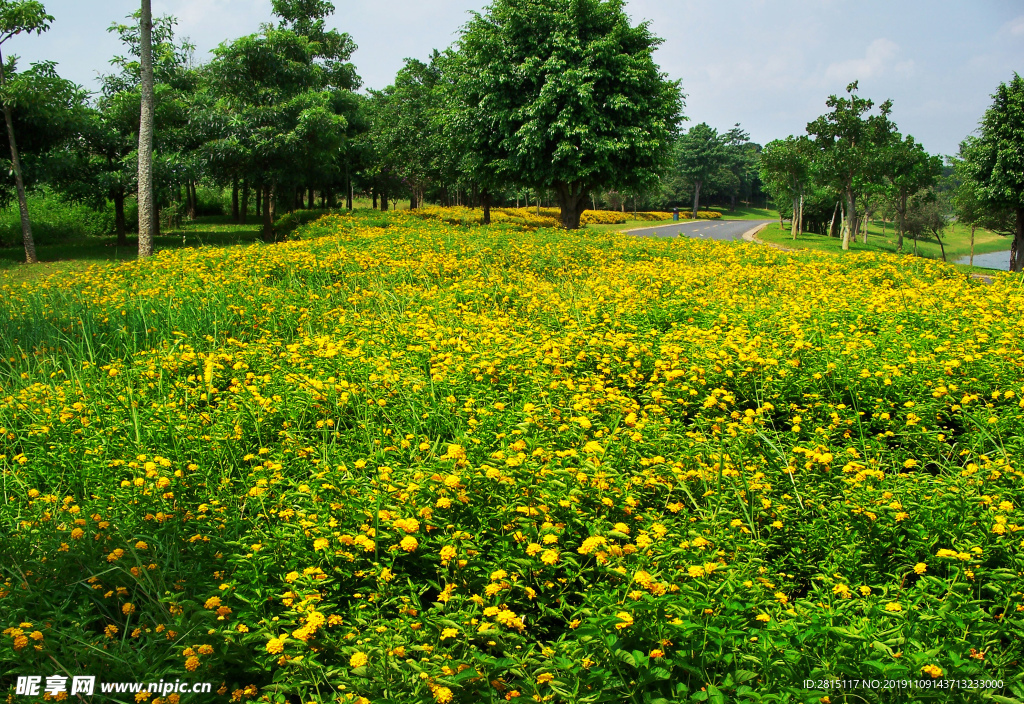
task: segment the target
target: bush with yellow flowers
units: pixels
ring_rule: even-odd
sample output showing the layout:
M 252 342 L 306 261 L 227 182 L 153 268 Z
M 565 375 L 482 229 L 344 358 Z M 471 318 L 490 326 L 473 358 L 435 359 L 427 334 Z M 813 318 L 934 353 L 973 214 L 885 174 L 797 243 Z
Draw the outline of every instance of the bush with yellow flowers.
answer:
M 96 674 L 106 681 L 211 680 L 221 701 L 310 702 L 498 702 L 817 701 L 835 693 L 804 681 L 864 679 L 978 683 L 972 695 L 1006 702 L 1023 698 L 1024 562 L 1024 358 L 1019 331 L 1024 301 L 1019 277 L 1001 273 L 987 286 L 940 262 L 866 254 L 785 253 L 753 245 L 595 233 L 584 239 L 514 221 L 473 228 L 402 212 L 324 217 L 280 245 L 165 251 L 152 258 L 20 282 L 0 279 L 0 619 L 0 686 L 11 689 L 16 675 Z M 951 701 L 932 689 L 857 689 L 864 702 Z

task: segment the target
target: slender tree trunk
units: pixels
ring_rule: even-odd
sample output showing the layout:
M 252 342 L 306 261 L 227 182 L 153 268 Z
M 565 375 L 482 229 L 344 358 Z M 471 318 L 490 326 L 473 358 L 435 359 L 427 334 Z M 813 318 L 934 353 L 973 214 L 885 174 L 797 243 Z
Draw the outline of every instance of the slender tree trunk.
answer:
M 255 213 L 258 218 L 262 216 L 263 209 L 264 191 L 262 186 L 258 185 L 255 190 Z
M 944 247 L 944 243 L 940 234 L 940 230 L 933 230 L 933 234 L 934 234 L 937 240 L 940 245 L 941 255 L 944 263 L 947 261 Z
M 567 229 L 576 230 L 580 228 L 580 218 L 585 207 L 586 190 L 581 183 L 573 184 L 561 182 L 555 184 L 556 191 L 561 211 L 561 225 Z
M 410 198 L 410 204 L 409 209 L 414 211 L 417 207 L 417 198 L 415 189 L 413 189 Z
M 27 198 L 23 180 L 21 164 L 14 131 L 11 107 L 5 101 L 3 108 L 12 159 L 12 168 L 14 172 L 22 228 L 23 240 L 26 256 L 26 262 L 32 264 L 38 262 L 27 204 Z M 2 64 L 3 60 L 0 54 L 0 86 L 6 87 L 6 75 Z
M 195 220 L 198 213 L 198 199 L 195 181 L 191 181 L 186 182 L 186 187 L 188 194 L 189 201 L 188 206 L 188 216 L 189 220 Z
M 843 235 L 842 249 L 849 252 L 852 233 L 856 230 L 856 221 L 855 198 L 851 188 L 847 188 L 846 194 L 847 204 L 847 213 L 846 222 Z
M 240 207 L 239 220 L 240 224 L 247 224 L 247 219 L 249 207 L 250 192 L 250 188 L 248 179 L 244 179 L 242 183 L 242 193 Z
M 388 209 L 388 195 L 386 191 L 382 190 L 380 194 L 380 210 L 385 213 Z
M 307 197 L 308 207 L 313 210 L 316 206 L 315 201 L 315 193 L 314 189 L 311 185 L 308 189 L 308 199 Z
M 123 187 L 118 187 L 113 191 L 112 198 L 114 204 L 115 214 L 115 230 L 117 237 L 117 242 L 118 246 L 128 246 L 126 234 L 127 232 L 124 203 L 125 205 L 125 195 Z
M 904 237 L 906 229 L 906 215 L 908 192 L 904 190 L 900 194 L 897 206 L 897 251 L 902 253 L 904 245 Z
M 348 187 L 346 190 L 346 200 L 347 210 L 352 211 L 354 206 L 354 188 L 351 176 L 349 176 L 348 181 Z
M 233 222 L 238 223 L 239 221 L 239 180 L 236 176 L 233 180 L 232 195 L 232 210 L 231 214 Z
M 839 202 L 837 202 L 837 206 L 834 210 L 829 229 L 828 233 L 828 237 L 831 238 L 833 234 L 836 216 L 838 212 L 839 208 Z
M 792 239 L 796 240 L 798 236 L 799 205 L 799 201 L 798 197 L 794 195 L 792 199 L 791 234 Z
M 371 188 L 372 204 L 372 209 L 377 210 L 378 206 L 378 199 L 377 192 L 375 188 Z
M 699 200 L 702 183 L 701 179 L 695 182 L 695 189 L 694 196 L 692 217 L 696 220 L 699 207 Z
M 804 233 L 804 195 L 802 192 L 800 195 L 800 222 L 797 223 L 797 230 L 802 236 Z
M 866 210 L 863 223 L 863 236 L 862 243 L 867 245 L 868 235 L 868 229 L 870 222 L 870 212 Z
M 975 235 L 976 225 L 972 224 L 971 230 L 970 247 L 970 265 L 973 266 L 974 253 L 975 241 Z
M 269 243 L 274 242 L 276 238 L 274 233 L 272 208 L 273 202 L 273 190 L 271 186 L 264 185 L 262 188 L 262 236 L 263 241 Z
M 154 78 L 152 56 L 152 30 L 153 26 L 151 0 L 141 0 L 140 45 L 141 75 L 141 109 L 138 158 L 139 258 L 150 257 L 153 253 L 154 223 L 157 218 L 153 189 L 152 163 L 155 107 Z
M 1016 210 L 1016 230 L 1014 240 L 1011 247 L 1010 267 L 1010 271 L 1015 272 L 1021 272 L 1024 268 L 1024 208 L 1018 207 Z

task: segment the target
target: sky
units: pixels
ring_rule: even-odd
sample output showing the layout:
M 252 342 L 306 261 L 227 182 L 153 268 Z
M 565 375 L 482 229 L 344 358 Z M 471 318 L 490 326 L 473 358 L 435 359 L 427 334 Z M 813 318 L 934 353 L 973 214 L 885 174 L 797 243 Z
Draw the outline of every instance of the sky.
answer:
M 635 24 L 645 20 L 663 41 L 654 57 L 669 78 L 681 80 L 689 126 L 703 121 L 724 132 L 737 122 L 760 144 L 804 132 L 807 123 L 828 110 L 824 103 L 830 94 L 842 94 L 850 81 L 859 80 L 859 94 L 878 102 L 894 100 L 893 118 L 902 133 L 914 135 L 932 154 L 955 154 L 962 139 L 975 130 L 999 83 L 1011 80 L 1015 71 L 1024 73 L 1024 3 L 1019 0 L 627 0 L 626 9 Z M 434 48 L 444 49 L 455 41 L 470 12 L 483 10 L 487 3 L 480 0 L 375 0 L 371 2 L 334 1 L 337 9 L 329 24 L 351 35 L 359 48 L 353 59 L 367 89 L 388 86 L 406 57 L 426 59 Z M 124 51 L 108 28 L 140 6 L 138 0 L 43 0 L 55 23 L 42 36 L 15 36 L 3 46 L 4 53 L 21 56 L 21 65 L 42 60 L 57 61 L 60 75 L 95 91 L 99 74 L 110 72 L 110 58 Z M 219 43 L 258 31 L 261 24 L 271 20 L 271 0 L 153 0 L 154 15 L 171 14 L 179 19 L 178 34 L 197 44 L 196 59 L 206 61 Z

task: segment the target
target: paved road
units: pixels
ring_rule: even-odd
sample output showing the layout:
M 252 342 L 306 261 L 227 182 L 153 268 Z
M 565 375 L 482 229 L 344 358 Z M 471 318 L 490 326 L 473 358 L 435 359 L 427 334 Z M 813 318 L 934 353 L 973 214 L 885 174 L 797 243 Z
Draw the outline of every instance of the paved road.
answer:
M 729 241 L 740 241 L 744 233 L 765 223 L 774 222 L 770 220 L 738 220 L 734 221 L 724 220 L 712 221 L 690 221 L 655 227 L 633 230 L 629 234 L 644 237 L 676 237 L 680 235 L 695 238 Z

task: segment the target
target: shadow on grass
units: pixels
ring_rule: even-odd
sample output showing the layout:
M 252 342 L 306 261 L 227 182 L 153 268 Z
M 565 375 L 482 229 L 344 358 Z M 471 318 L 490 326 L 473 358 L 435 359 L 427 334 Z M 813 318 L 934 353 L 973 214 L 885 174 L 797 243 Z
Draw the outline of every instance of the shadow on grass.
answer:
M 22 273 L 28 274 L 27 269 L 32 269 L 34 273 L 45 274 L 60 270 L 76 270 L 92 264 L 107 262 L 113 263 L 137 259 L 138 245 L 138 236 L 129 237 L 126 245 L 118 245 L 115 236 L 99 238 L 71 239 L 59 242 L 44 242 L 36 244 L 37 256 L 43 266 L 27 268 Z M 205 246 L 224 247 L 250 244 L 259 240 L 260 226 L 257 222 L 241 226 L 225 216 L 199 217 L 181 228 L 164 232 L 154 240 L 155 250 L 188 248 Z M 24 250 L 20 243 L 12 246 L 0 247 L 0 270 L 17 270 L 24 264 Z

